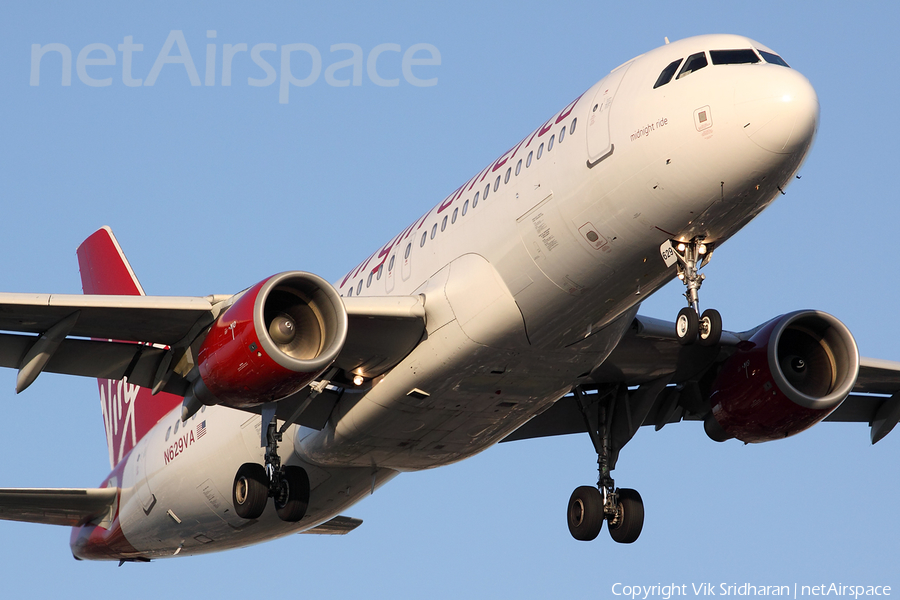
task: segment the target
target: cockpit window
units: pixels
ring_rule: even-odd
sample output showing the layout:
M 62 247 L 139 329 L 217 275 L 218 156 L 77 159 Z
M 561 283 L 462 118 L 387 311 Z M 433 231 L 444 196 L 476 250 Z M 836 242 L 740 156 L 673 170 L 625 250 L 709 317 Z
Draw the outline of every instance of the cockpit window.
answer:
M 708 61 L 704 52 L 700 52 L 692 55 L 687 58 L 684 65 L 675 80 L 680 79 L 708 65 Z
M 666 66 L 665 68 L 660 74 L 656 82 L 652 88 L 655 89 L 668 83 L 669 83 L 677 70 L 683 59 L 679 59 Z
M 779 55 L 765 51 L 759 50 L 760 54 L 767 63 L 774 64 L 790 68 L 789 66 Z
M 711 50 L 710 55 L 713 65 L 738 64 L 752 64 L 760 62 L 759 58 L 753 50 L 749 49 L 738 49 L 734 50 Z

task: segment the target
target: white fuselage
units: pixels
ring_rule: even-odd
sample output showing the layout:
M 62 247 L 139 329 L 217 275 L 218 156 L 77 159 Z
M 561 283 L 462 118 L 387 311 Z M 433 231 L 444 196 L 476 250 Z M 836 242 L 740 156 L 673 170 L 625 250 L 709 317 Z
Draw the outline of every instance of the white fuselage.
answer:
M 122 472 L 120 523 L 128 542 L 147 557 L 204 552 L 245 545 L 310 528 L 334 516 L 398 472 L 440 466 L 474 455 L 505 437 L 588 376 L 614 349 L 644 298 L 676 276 L 660 257 L 659 246 L 670 239 L 686 241 L 701 235 L 707 243 L 720 245 L 769 205 L 792 179 L 807 153 L 817 127 L 818 101 L 809 81 L 792 69 L 774 64 L 712 64 L 654 89 L 659 73 L 671 62 L 708 50 L 767 48 L 744 37 L 717 35 L 692 38 L 660 47 L 619 67 L 497 159 L 334 284 L 342 295 L 425 295 L 426 336 L 409 356 L 362 393 L 345 393 L 322 432 L 293 426 L 279 449 L 288 464 L 302 464 L 311 476 L 312 496 L 307 516 L 297 524 L 281 522 L 271 509 L 258 520 L 246 522 L 233 514 L 231 488 L 237 467 L 248 461 L 262 462 L 258 416 L 225 408 L 208 408 L 173 434 L 178 414 L 169 414 L 136 446 Z M 173 441 L 187 432 L 189 437 L 173 451 Z M 197 426 L 206 421 L 204 437 L 197 439 Z

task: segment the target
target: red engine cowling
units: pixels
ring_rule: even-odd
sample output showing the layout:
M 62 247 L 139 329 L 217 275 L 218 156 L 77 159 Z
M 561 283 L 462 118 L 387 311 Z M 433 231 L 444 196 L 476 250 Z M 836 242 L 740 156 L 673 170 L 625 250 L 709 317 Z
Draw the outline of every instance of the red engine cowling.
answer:
M 272 276 L 244 292 L 214 323 L 198 351 L 198 367 L 201 378 L 193 385 L 193 393 L 205 404 L 223 404 L 236 407 L 247 407 L 284 398 L 304 388 L 331 365 L 344 345 L 347 333 L 347 313 L 340 296 L 326 280 L 312 274 L 295 271 Z
M 713 385 L 709 396 L 712 410 L 705 423 L 706 432 L 713 440 L 722 441 L 733 437 L 745 442 L 756 443 L 780 439 L 803 431 L 820 421 L 841 404 L 853 388 L 859 372 L 858 348 L 849 330 L 835 317 L 819 311 L 799 311 L 781 316 L 763 325 L 750 339 L 739 344 L 736 351 L 725 363 Z

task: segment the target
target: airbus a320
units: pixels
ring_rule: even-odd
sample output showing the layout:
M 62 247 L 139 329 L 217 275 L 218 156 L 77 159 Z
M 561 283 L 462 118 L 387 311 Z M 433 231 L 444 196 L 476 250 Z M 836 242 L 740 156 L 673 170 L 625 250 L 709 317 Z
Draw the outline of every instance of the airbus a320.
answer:
M 77 249 L 84 295 L 0 294 L 0 365 L 18 370 L 16 392 L 23 392 L 43 371 L 98 378 L 112 472 L 96 489 L 0 489 L 0 518 L 72 526 L 71 549 L 77 559 L 139 561 L 225 550 L 295 533 L 347 534 L 362 522 L 343 513 L 399 473 L 452 464 L 504 441 L 587 432 L 598 455 L 598 479 L 574 490 L 566 508 L 569 531 L 577 540 L 593 540 L 605 524 L 614 541 L 632 544 L 641 533 L 645 509 L 638 491 L 618 486 L 612 475 L 618 456 L 640 427 L 702 420 L 706 434 L 717 441 L 769 442 L 802 432 L 823 420 L 866 422 L 874 444 L 888 434 L 900 418 L 900 363 L 861 358 L 851 332 L 835 316 L 809 309 L 777 316 L 748 332 L 728 332 L 717 309 L 701 306 L 702 269 L 721 246 L 782 194 L 804 162 L 817 131 L 820 104 L 812 85 L 776 52 L 746 37 L 710 34 L 664 45 L 621 65 L 521 139 L 333 283 L 301 270 L 274 274 L 236 294 L 195 297 L 146 296 L 110 229 L 101 227 Z M 685 307 L 670 321 L 638 315 L 639 303 L 676 277 L 684 283 Z

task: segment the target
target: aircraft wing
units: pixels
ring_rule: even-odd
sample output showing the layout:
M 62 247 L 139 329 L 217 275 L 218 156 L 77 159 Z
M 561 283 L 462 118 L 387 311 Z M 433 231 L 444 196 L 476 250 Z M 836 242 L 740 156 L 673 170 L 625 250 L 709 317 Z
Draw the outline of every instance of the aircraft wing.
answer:
M 118 488 L 59 489 L 28 488 L 16 489 L 0 489 L 0 519 L 36 523 L 71 526 L 78 526 L 107 516 L 110 508 L 116 501 Z
M 757 330 L 740 333 L 724 332 L 718 346 L 706 347 L 697 344 L 682 346 L 677 340 L 674 323 L 638 315 L 617 347 L 604 363 L 591 374 L 592 384 L 580 387 L 588 393 L 612 386 L 628 387 L 628 398 L 643 400 L 636 403 L 644 406 L 634 426 L 651 425 L 658 430 L 667 424 L 687 420 L 702 420 L 704 407 L 700 397 L 699 382 L 733 353 L 737 344 L 750 338 Z M 851 393 L 825 420 L 835 422 L 864 422 L 870 426 L 870 440 L 874 444 L 887 435 L 900 420 L 900 362 L 861 357 L 858 377 Z M 575 433 L 588 432 L 588 426 L 575 396 L 569 393 L 502 441 L 509 441 Z
M 152 388 L 158 381 L 160 367 L 171 347 L 183 352 L 202 341 L 206 329 L 229 304 L 230 296 L 187 297 L 11 294 L 0 292 L 0 332 L 0 362 L 1 367 L 20 369 L 17 391 L 22 391 L 42 371 L 106 379 L 123 379 L 143 387 Z M 370 377 L 382 373 L 405 357 L 421 340 L 425 328 L 424 307 L 419 296 L 401 297 L 362 297 L 342 298 L 348 314 L 347 339 L 334 365 L 347 371 L 362 367 Z M 180 369 L 175 359 L 174 370 L 159 390 L 183 396 L 190 386 L 185 377 L 190 367 Z

